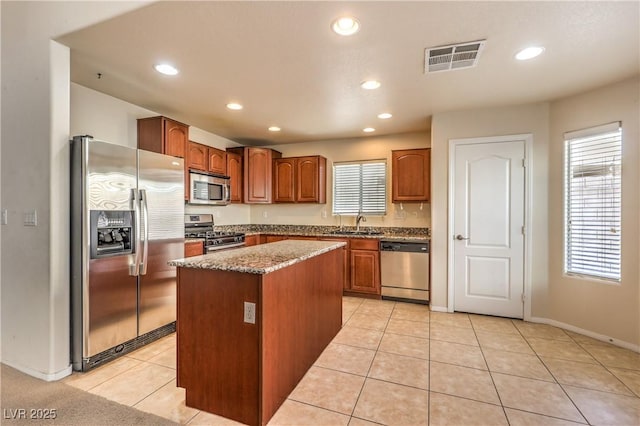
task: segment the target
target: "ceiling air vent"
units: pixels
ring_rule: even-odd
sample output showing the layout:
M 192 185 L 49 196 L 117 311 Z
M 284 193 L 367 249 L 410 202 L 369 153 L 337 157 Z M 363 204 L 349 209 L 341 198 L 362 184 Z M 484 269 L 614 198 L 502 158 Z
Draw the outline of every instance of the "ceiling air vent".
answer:
M 484 45 L 486 40 L 482 40 L 452 45 L 429 48 L 425 49 L 425 74 L 442 71 L 447 71 L 468 68 L 476 66 L 481 51 Z

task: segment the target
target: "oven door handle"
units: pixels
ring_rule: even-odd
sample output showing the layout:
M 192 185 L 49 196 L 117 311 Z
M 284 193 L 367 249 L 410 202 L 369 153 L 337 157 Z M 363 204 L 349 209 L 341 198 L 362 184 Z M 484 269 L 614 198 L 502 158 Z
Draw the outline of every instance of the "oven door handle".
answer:
M 207 253 L 212 252 L 229 249 L 243 247 L 247 244 L 244 242 L 240 242 L 238 243 L 231 244 L 213 245 L 206 247 L 206 251 Z
M 148 210 L 147 197 L 146 190 L 142 189 L 144 190 L 140 190 L 140 200 L 142 207 L 142 213 L 144 225 L 144 240 L 143 245 L 144 247 L 142 260 L 140 264 L 140 275 L 146 275 L 147 271 L 148 259 L 149 228 L 149 223 L 148 216 L 149 218 Z

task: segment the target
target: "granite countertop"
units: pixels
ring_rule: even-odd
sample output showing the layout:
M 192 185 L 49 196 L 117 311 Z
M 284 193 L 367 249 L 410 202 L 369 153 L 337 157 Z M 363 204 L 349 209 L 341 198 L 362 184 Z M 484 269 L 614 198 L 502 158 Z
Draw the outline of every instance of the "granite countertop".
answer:
M 208 254 L 170 261 L 168 265 L 180 267 L 231 271 L 255 274 L 266 274 L 344 246 L 345 242 L 287 240 L 277 242 L 246 247 L 230 250 L 216 252 Z
M 430 230 L 427 228 L 402 228 L 380 227 L 362 227 L 364 233 L 355 233 L 355 227 L 351 227 L 345 226 L 342 233 L 339 227 L 335 226 L 291 225 L 228 225 L 224 226 L 216 226 L 216 229 L 230 231 L 242 232 L 248 235 L 264 234 L 275 235 L 300 236 L 326 238 L 363 238 L 384 240 L 430 241 Z

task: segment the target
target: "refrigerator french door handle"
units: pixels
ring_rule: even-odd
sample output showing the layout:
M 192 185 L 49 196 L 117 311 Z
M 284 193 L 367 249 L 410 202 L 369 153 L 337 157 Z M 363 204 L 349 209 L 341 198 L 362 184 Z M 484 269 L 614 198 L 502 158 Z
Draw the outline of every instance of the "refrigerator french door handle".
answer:
M 147 271 L 148 259 L 148 249 L 149 231 L 148 210 L 146 190 L 140 190 L 140 200 L 142 207 L 142 213 L 144 224 L 144 247 L 142 260 L 140 264 L 140 275 L 146 275 Z
M 134 223 L 135 245 L 134 250 L 133 263 L 129 263 L 129 276 L 139 276 L 140 254 L 140 243 L 141 245 L 140 236 L 140 214 L 139 191 L 133 187 L 131 190 L 131 205 L 134 211 Z

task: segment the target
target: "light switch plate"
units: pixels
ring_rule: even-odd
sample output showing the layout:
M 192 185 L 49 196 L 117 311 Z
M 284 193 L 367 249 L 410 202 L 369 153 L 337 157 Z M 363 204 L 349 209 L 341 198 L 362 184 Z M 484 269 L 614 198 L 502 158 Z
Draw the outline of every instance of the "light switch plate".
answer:
M 24 218 L 23 222 L 24 226 L 37 226 L 37 211 L 35 210 L 31 210 L 24 212 Z
M 1 224 L 3 225 L 7 225 L 8 223 L 8 213 L 7 209 L 2 209 L 1 214 Z

